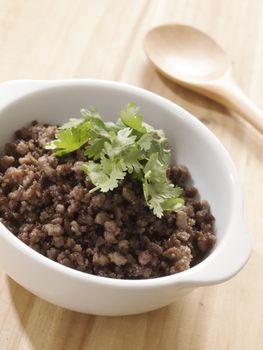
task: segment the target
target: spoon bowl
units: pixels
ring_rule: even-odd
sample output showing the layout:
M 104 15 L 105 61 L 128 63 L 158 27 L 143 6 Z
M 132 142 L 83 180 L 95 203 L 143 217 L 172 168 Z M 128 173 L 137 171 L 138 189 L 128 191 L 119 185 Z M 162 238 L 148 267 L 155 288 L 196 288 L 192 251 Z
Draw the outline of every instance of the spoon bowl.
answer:
M 231 67 L 229 60 L 222 48 L 215 43 L 208 35 L 198 30 L 186 25 L 164 25 L 151 30 L 146 37 L 145 44 L 145 50 L 152 62 L 165 74 L 177 81 L 194 83 L 202 81 L 205 82 L 220 78 L 222 75 L 226 74 Z
M 150 60 L 158 69 L 164 75 L 182 85 L 206 96 L 216 101 L 233 110 L 239 114 L 259 131 L 263 133 L 263 114 L 240 89 L 234 81 L 232 75 L 232 68 L 230 60 L 224 50 L 207 34 L 191 26 L 179 24 L 167 24 L 155 28 L 148 32 L 145 39 L 145 51 Z

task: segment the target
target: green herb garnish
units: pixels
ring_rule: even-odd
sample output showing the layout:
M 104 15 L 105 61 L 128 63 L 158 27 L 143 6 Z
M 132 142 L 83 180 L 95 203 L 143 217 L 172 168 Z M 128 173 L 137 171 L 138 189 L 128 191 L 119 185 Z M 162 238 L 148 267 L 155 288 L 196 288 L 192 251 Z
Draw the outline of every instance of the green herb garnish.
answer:
M 52 149 L 55 156 L 62 156 L 78 149 L 85 145 L 85 156 L 87 156 L 87 161 L 83 166 L 83 170 L 89 177 L 95 187 L 90 192 L 98 190 L 102 192 L 107 192 L 117 188 L 120 183 L 128 173 L 141 182 L 145 199 L 148 205 L 156 216 L 161 218 L 164 211 L 177 211 L 183 208 L 184 200 L 180 197 L 183 191 L 180 187 L 176 187 L 169 182 L 166 174 L 170 160 L 170 151 L 167 147 L 167 140 L 162 130 L 157 130 L 144 122 L 135 103 L 130 103 L 120 111 L 118 120 L 115 124 L 110 122 L 104 122 L 98 113 L 95 109 L 85 109 L 81 110 L 81 118 L 75 119 L 71 119 L 60 127 L 56 135 L 56 139 L 46 145 L 46 149 Z

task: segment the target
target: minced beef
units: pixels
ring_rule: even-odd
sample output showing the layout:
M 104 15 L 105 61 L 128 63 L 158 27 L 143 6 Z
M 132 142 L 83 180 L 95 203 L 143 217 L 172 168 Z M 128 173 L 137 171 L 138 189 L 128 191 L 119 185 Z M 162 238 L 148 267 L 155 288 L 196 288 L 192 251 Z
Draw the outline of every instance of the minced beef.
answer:
M 140 184 L 130 178 L 126 178 L 118 188 L 108 193 L 88 192 L 94 187 L 81 168 L 84 160 L 83 149 L 63 157 L 57 158 L 44 148 L 46 143 L 54 138 L 57 127 L 33 122 L 31 126 L 17 131 L 15 140 L 5 146 L 4 154 L 0 159 L 0 214 L 2 223 L 6 225 L 13 234 L 30 247 L 52 260 L 71 268 L 95 275 L 121 279 L 140 279 L 160 277 L 180 272 L 190 268 L 205 258 L 215 244 L 216 237 L 213 231 L 214 218 L 207 202 L 198 200 L 198 192 L 196 188 L 187 186 L 190 175 L 186 167 L 177 165 L 171 166 L 167 174 L 172 183 L 184 188 L 183 196 L 186 204 L 183 210 L 178 212 L 165 212 L 162 218 L 158 219 L 146 205 Z

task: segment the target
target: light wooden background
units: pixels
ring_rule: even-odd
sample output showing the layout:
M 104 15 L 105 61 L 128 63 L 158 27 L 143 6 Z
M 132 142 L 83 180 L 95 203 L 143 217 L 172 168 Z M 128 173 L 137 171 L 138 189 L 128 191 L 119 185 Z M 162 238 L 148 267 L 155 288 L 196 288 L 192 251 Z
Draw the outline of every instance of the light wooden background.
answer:
M 221 44 L 233 59 L 235 77 L 245 92 L 263 109 L 263 0 L 71 0 L 0 0 L 0 81 L 13 79 L 102 78 L 130 83 L 153 91 L 177 103 L 197 116 L 216 134 L 231 154 L 239 173 L 245 200 L 244 208 L 247 226 L 253 241 L 253 251 L 250 261 L 241 273 L 229 282 L 217 286 L 201 288 L 171 306 L 146 314 L 129 317 L 106 318 L 79 314 L 56 307 L 32 295 L 10 279 L 0 270 L 0 350 L 35 349 L 39 350 L 90 349 L 127 349 L 142 349 L 243 350 L 258 350 L 263 348 L 263 211 L 262 207 L 263 189 L 263 137 L 228 111 L 209 100 L 183 89 L 159 75 L 148 61 L 143 51 L 143 39 L 146 32 L 155 25 L 172 22 L 192 24 L 209 33 Z

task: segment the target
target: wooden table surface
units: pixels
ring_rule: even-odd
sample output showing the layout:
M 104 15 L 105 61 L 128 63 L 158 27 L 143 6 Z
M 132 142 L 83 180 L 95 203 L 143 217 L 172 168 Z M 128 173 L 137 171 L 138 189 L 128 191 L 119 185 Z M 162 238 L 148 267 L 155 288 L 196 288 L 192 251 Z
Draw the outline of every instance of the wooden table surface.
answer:
M 99 317 L 76 313 L 52 305 L 34 296 L 13 281 L 0 269 L 0 350 L 35 349 L 39 350 L 90 349 L 127 349 L 177 349 L 208 350 L 213 349 L 254 350 L 263 348 L 263 214 L 261 200 L 263 196 L 263 137 L 236 116 L 217 104 L 182 88 L 159 75 L 147 59 L 143 50 L 143 38 L 149 29 L 162 23 L 179 22 L 194 25 L 210 34 L 222 45 L 232 58 L 236 80 L 247 94 L 263 109 L 263 0 L 124 0 L 0 0 L 0 81 L 15 79 L 99 78 L 125 82 L 145 88 L 172 100 L 191 112 L 215 133 L 230 153 L 238 170 L 244 196 L 244 208 L 247 226 L 253 242 L 253 252 L 248 264 L 235 278 L 221 285 L 201 288 L 170 306 L 147 314 L 125 317 Z

